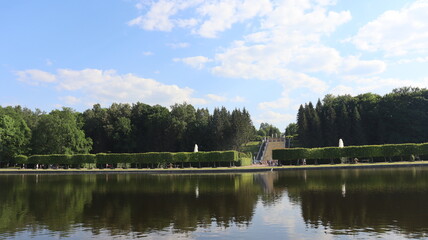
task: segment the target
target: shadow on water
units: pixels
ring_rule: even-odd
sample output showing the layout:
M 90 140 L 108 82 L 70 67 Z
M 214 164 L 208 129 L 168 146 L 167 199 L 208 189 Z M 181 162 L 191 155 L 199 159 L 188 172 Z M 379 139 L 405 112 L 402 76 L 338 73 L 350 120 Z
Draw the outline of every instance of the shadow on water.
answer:
M 9 237 L 23 231 L 29 231 L 36 235 L 43 231 L 58 233 L 62 236 L 67 236 L 75 231 L 76 226 L 91 231 L 94 236 L 106 231 L 111 235 L 121 235 L 131 233 L 148 234 L 161 231 L 170 231 L 174 233 L 183 233 L 195 231 L 199 228 L 209 228 L 214 224 L 226 229 L 232 226 L 250 227 L 259 201 L 265 207 L 281 204 L 281 199 L 285 197 L 293 204 L 300 206 L 302 220 L 309 228 L 330 228 L 333 234 L 355 234 L 359 232 L 385 233 L 391 231 L 397 231 L 410 237 L 418 237 L 427 236 L 428 230 L 428 168 L 408 168 L 404 169 L 385 169 L 321 170 L 274 172 L 258 174 L 248 173 L 243 174 L 167 175 L 148 175 L 128 174 L 106 175 L 0 175 L 0 238 Z

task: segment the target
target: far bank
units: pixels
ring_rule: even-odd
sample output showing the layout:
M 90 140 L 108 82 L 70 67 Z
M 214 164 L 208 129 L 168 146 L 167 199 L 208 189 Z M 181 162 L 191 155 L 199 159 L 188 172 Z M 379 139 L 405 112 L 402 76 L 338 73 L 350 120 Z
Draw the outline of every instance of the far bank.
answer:
M 110 169 L 26 169 L 12 168 L 0 169 L 0 174 L 193 174 L 216 173 L 234 173 L 257 172 L 280 171 L 289 171 L 296 170 L 294 171 L 309 170 L 326 170 L 349 169 L 389 168 L 410 167 L 428 167 L 428 161 L 414 161 L 416 162 L 372 163 L 346 164 L 311 165 L 304 165 L 272 166 L 267 166 L 255 165 L 240 167 L 228 167 L 206 168 L 177 168 L 155 169 L 124 169 L 120 168 Z

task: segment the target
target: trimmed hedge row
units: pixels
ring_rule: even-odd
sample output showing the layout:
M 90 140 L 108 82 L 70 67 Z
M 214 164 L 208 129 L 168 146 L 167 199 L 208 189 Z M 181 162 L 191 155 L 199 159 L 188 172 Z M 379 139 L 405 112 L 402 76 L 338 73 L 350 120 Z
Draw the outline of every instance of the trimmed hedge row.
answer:
M 418 144 L 406 143 L 408 144 L 398 144 L 376 145 L 350 146 L 341 148 L 337 147 L 313 148 L 302 148 L 280 149 L 274 149 L 272 155 L 273 159 L 281 161 L 289 161 L 301 159 L 337 159 L 342 157 L 359 158 L 388 157 L 419 155 L 428 155 L 428 143 Z
M 189 163 L 226 163 L 224 162 L 242 164 L 237 151 L 215 151 L 211 152 L 181 152 L 177 153 L 163 152 L 139 153 L 109 153 L 87 154 L 66 155 L 64 154 L 38 155 L 33 155 L 29 157 L 21 155 L 15 157 L 15 163 L 20 164 L 64 164 L 68 165 L 91 164 L 141 164 L 157 166 L 163 166 L 166 164 Z
M 247 153 L 242 153 L 240 152 L 238 156 L 239 156 L 239 159 L 237 165 L 240 166 L 247 166 L 252 165 L 253 162 L 252 155 L 251 153 L 245 154 Z

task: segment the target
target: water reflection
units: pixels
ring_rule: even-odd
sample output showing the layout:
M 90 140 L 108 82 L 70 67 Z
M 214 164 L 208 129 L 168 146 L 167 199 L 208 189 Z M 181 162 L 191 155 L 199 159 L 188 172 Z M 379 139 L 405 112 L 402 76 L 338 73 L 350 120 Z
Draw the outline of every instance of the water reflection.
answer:
M 304 172 L 295 172 L 291 174 L 281 174 L 275 185 L 276 188 L 286 189 L 290 199 L 301 205 L 303 220 L 312 227 L 327 227 L 332 229 L 334 234 L 354 234 L 358 232 L 369 232 L 384 233 L 388 231 L 397 231 L 412 237 L 418 237 L 427 236 L 428 230 L 428 224 L 426 220 L 428 216 L 428 173 L 427 169 L 417 168 L 401 169 L 346 170 L 334 171 L 310 171 L 306 177 Z
M 309 228 L 317 230 L 316 234 L 323 234 L 326 228 L 333 234 L 384 233 L 399 232 L 408 237 L 426 237 L 428 233 L 428 224 L 425 220 L 428 216 L 428 168 L 396 169 L 275 172 L 256 174 L 185 175 L 140 175 L 136 174 L 102 175 L 0 175 L 0 238 L 17 236 L 23 232 L 29 232 L 35 235 L 47 234 L 56 238 L 69 236 L 84 231 L 89 231 L 91 236 L 119 235 L 133 238 L 145 236 L 155 233 L 175 234 L 182 236 L 205 229 L 219 228 L 223 231 L 232 228 L 252 230 L 265 233 L 274 226 L 279 231 L 304 231 Z M 257 213 L 261 213 L 262 224 L 255 220 Z M 287 229 L 275 223 L 289 224 Z M 292 208 L 298 208 L 299 212 L 293 212 Z
M 251 220 L 253 213 L 261 188 L 253 183 L 253 174 L 243 174 L 241 175 L 201 175 L 197 176 L 185 175 L 58 175 L 27 175 L 17 176 L 12 175 L 0 176 L 0 233 L 12 233 L 29 228 L 35 232 L 45 229 L 50 231 L 66 233 L 73 229 L 73 224 L 80 224 L 84 228 L 88 228 L 96 234 L 106 229 L 113 235 L 135 232 L 148 233 L 173 227 L 174 232 L 193 231 L 199 226 L 209 226 L 214 222 L 219 226 L 227 227 L 232 224 L 239 225 L 247 225 Z

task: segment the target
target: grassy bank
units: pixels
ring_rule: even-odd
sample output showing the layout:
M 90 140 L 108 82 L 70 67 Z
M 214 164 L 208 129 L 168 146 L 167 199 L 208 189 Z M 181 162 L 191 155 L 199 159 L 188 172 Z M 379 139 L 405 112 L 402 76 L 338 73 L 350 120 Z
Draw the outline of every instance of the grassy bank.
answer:
M 239 167 L 220 167 L 214 168 L 210 167 L 204 168 L 176 168 L 154 169 L 124 169 L 120 168 L 112 169 L 30 169 L 8 168 L 0 169 L 0 174 L 86 174 L 97 174 L 120 173 L 131 173 L 154 174 L 163 174 L 186 173 L 229 173 L 252 172 L 275 171 L 300 170 L 323 170 L 346 169 L 373 168 L 385 168 L 408 167 L 419 167 L 428 166 L 428 161 L 414 161 L 412 162 L 376 163 L 344 164 L 309 165 L 267 166 L 256 165 Z

